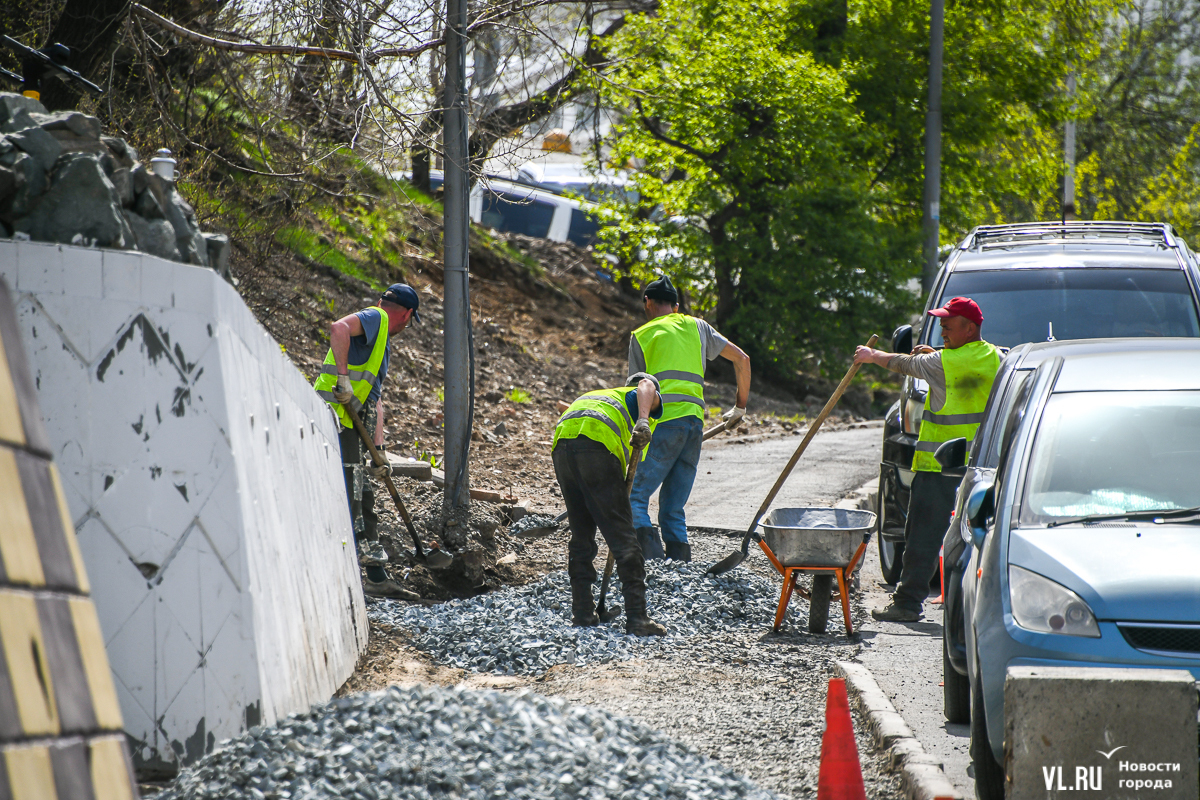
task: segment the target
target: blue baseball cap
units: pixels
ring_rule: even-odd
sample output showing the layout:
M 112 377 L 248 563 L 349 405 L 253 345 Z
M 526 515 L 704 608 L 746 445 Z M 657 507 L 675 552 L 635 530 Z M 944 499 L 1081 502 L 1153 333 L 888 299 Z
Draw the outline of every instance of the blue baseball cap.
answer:
M 420 302 L 417 292 L 407 284 L 399 283 L 390 286 L 381 297 L 381 301 L 385 300 L 413 311 L 413 318 L 417 323 L 421 322 L 418 310 Z

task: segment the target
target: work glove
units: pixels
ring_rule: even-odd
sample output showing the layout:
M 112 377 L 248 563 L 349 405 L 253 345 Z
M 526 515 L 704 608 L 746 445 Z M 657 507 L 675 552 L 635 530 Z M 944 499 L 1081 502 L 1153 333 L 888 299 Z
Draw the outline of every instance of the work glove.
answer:
M 348 404 L 354 397 L 350 381 L 349 376 L 339 374 L 333 391 L 333 395 L 336 402 L 340 404 Z
M 632 449 L 637 450 L 644 449 L 649 445 L 652 435 L 648 419 L 643 418 L 638 420 L 633 430 L 630 443 Z
M 721 417 L 726 424 L 726 430 L 731 430 L 737 426 L 741 421 L 745 414 L 745 409 L 735 405 L 727 410 Z
M 383 463 L 385 464 L 373 465 L 370 468 L 371 473 L 377 480 L 381 480 L 392 475 L 392 466 L 388 463 Z

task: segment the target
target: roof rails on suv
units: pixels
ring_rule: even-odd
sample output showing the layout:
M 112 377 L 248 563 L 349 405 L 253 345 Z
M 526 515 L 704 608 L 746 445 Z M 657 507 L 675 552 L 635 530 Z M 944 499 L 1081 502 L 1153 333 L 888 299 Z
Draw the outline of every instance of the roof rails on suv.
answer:
M 979 226 L 970 232 L 959 245 L 960 250 L 982 249 L 990 245 L 999 246 L 1018 244 L 1032 244 L 1048 240 L 1092 240 L 1104 238 L 1129 240 L 1143 239 L 1172 248 L 1178 247 L 1178 240 L 1171 225 L 1163 223 L 1145 223 L 1102 221 L 1066 221 L 1060 223 L 1042 222 Z

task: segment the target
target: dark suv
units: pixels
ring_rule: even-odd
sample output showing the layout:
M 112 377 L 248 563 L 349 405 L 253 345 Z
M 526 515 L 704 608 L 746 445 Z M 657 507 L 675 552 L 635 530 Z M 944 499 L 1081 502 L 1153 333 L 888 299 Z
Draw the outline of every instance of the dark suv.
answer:
M 1168 225 L 1159 223 L 1075 222 L 978 226 L 945 258 L 924 309 L 938 308 L 954 296 L 968 296 L 980 304 L 984 317 L 983 338 L 1005 350 L 1027 342 L 1120 337 L 1200 337 L 1200 273 L 1196 256 Z M 878 495 L 879 553 L 884 579 L 893 584 L 900 579 L 912 462 L 927 387 L 923 381 L 905 378 L 901 398 L 886 415 Z M 892 351 L 908 353 L 914 344 L 914 329 L 904 324 L 893 334 Z M 915 336 L 918 343 L 941 347 L 940 326 L 922 324 L 930 318 L 923 314 L 921 329 Z

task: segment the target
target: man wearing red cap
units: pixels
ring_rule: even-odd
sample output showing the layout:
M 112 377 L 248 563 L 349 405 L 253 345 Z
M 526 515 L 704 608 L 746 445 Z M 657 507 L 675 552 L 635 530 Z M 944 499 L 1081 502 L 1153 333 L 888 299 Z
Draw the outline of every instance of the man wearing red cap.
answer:
M 854 356 L 855 363 L 872 363 L 929 383 L 913 463 L 915 475 L 911 486 L 901 580 L 888 608 L 871 612 L 875 619 L 906 622 L 919 620 L 937 565 L 938 550 L 947 529 L 960 479 L 943 475 L 934 453 L 943 442 L 965 436 L 969 447 L 983 418 L 985 407 L 1000 361 L 1000 350 L 981 339 L 982 311 L 972 299 L 957 297 L 927 314 L 939 318 L 945 349 L 939 350 L 920 344 L 911 355 L 892 354 L 859 345 Z

